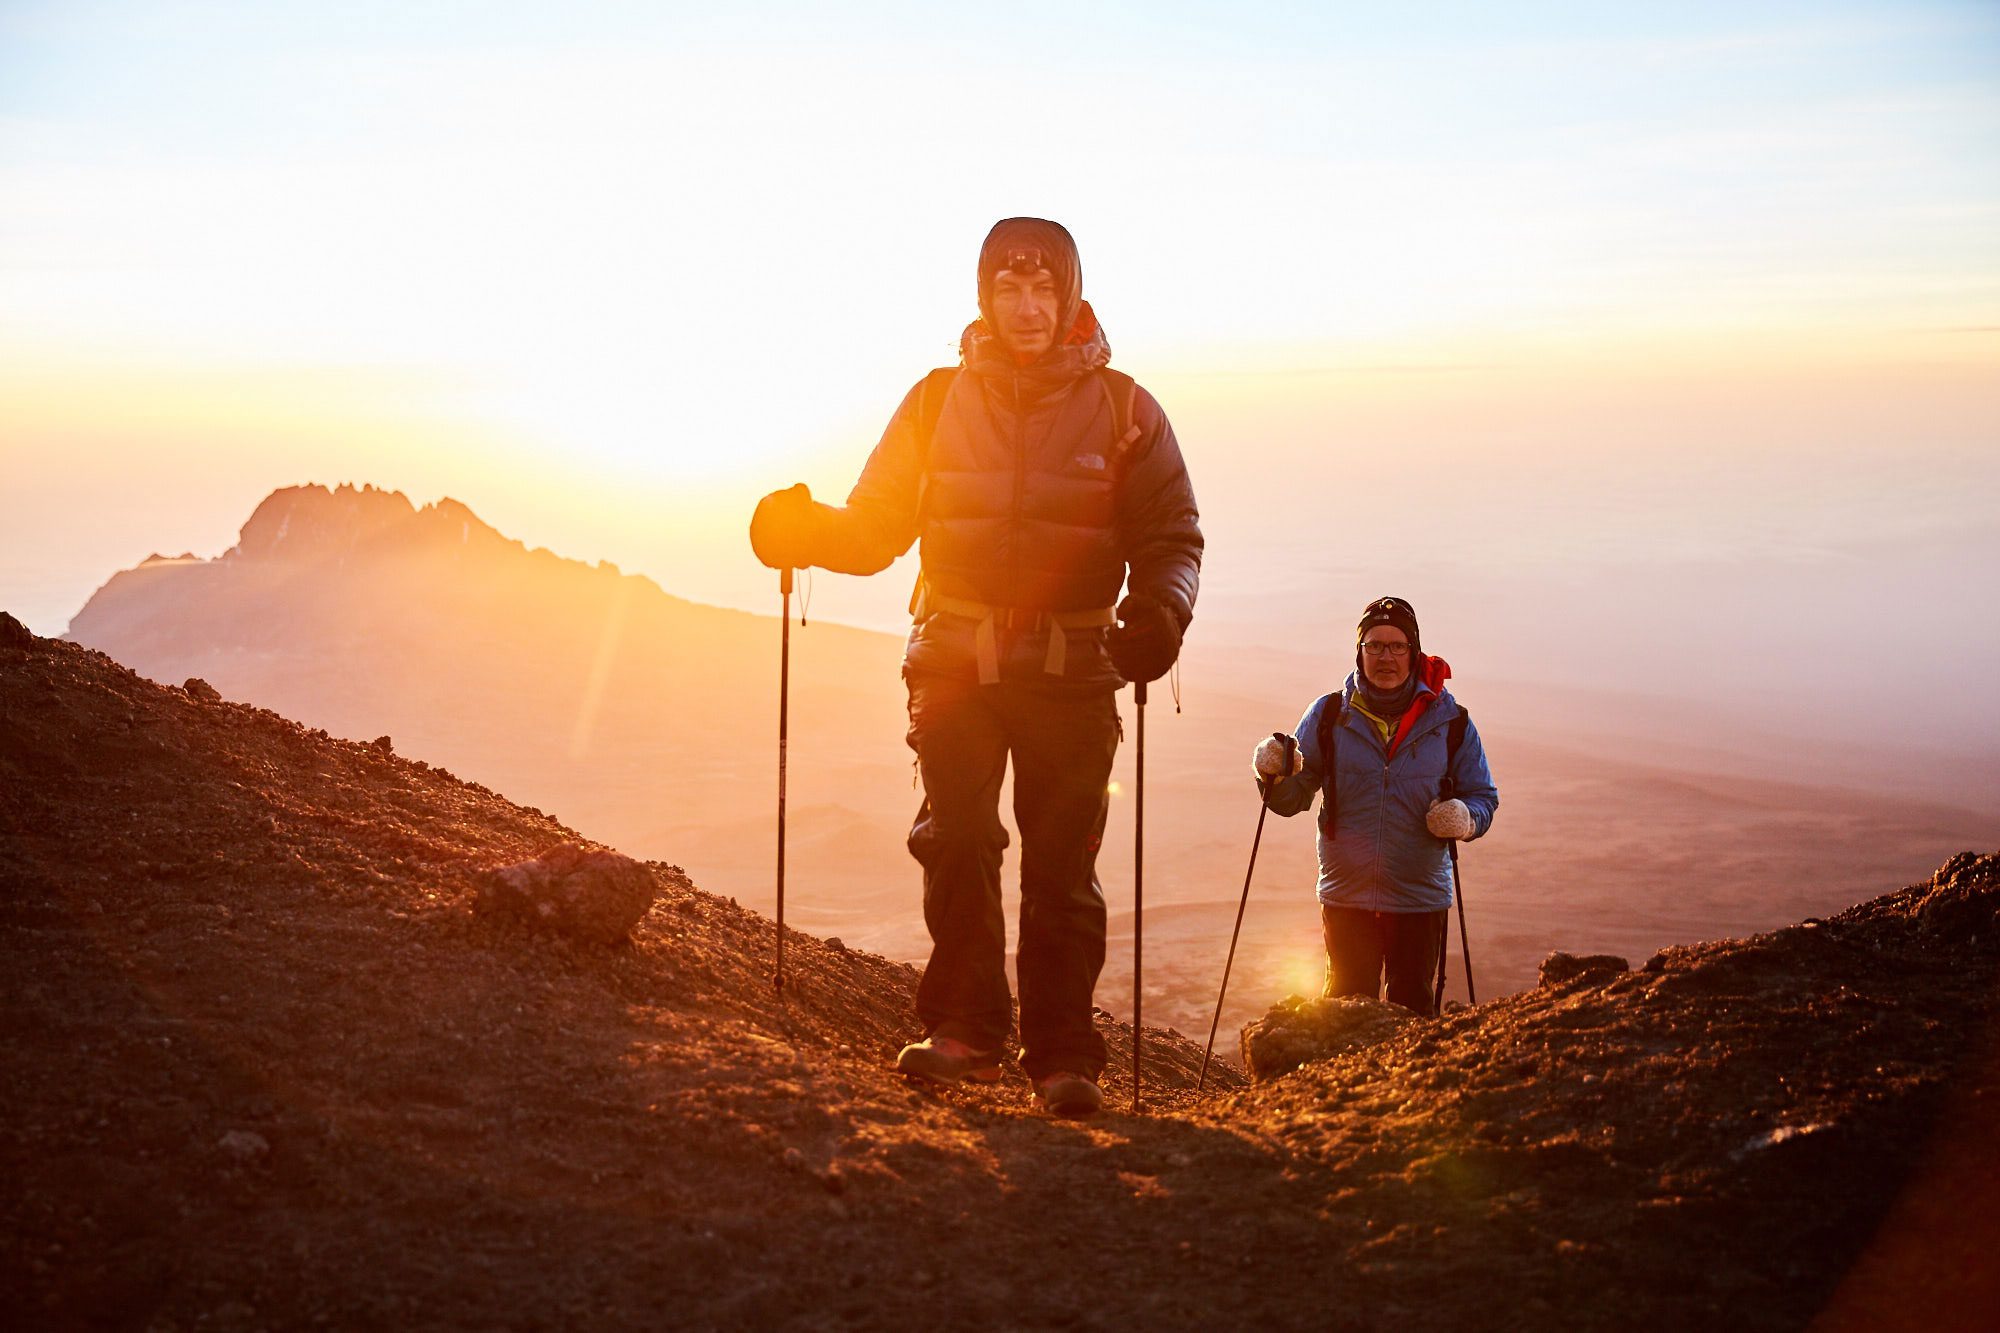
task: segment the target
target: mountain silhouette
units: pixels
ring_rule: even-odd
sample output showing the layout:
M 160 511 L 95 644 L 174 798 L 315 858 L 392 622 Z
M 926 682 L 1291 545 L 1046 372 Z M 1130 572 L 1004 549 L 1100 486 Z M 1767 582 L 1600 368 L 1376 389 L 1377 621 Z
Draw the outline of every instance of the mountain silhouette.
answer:
M 163 682 L 200 676 L 224 691 L 353 740 L 391 734 L 399 751 L 441 764 L 584 823 L 626 851 L 666 850 L 747 897 L 770 894 L 779 642 L 776 620 L 690 602 L 608 564 L 574 561 L 502 536 L 454 499 L 417 507 L 398 491 L 308 485 L 275 491 L 250 515 L 235 546 L 212 561 L 151 561 L 111 577 L 72 621 L 70 635 Z M 794 637 L 792 827 L 800 840 L 849 837 L 856 819 L 898 830 L 913 810 L 898 671 L 900 641 L 891 636 L 818 623 Z M 837 912 L 857 904 L 907 913 L 915 902 L 899 832 L 864 866 L 833 872 L 804 897 Z
M 1147 1034 L 1149 1112 L 1134 1116 L 1119 1076 L 1130 1033 L 1102 1018 L 1115 1049 L 1108 1114 L 1080 1124 L 1038 1116 L 1018 1075 L 990 1089 L 922 1095 L 888 1070 L 911 1026 L 912 969 L 832 941 L 794 933 L 784 998 L 770 987 L 771 923 L 654 861 L 658 900 L 626 945 L 584 946 L 473 913 L 483 871 L 588 838 L 434 766 L 221 698 L 202 681 L 162 687 L 79 645 L 37 638 L 0 615 L 0 1073 L 10 1090 L 0 1128 L 0 1285 L 12 1327 L 1213 1327 L 1514 1329 L 1980 1327 L 1998 1302 L 1995 981 L 2000 978 L 2000 858 L 1963 853 L 1908 889 L 1758 937 L 1686 946 L 1447 1015 L 1255 1085 L 1190 1090 L 1200 1049 L 1163 1031 Z

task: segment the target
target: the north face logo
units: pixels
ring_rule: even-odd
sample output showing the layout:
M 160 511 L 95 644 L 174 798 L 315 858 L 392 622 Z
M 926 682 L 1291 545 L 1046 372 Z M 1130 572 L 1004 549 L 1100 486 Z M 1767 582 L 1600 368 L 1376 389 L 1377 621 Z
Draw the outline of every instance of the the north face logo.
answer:
M 1106 467 L 1106 461 L 1103 456 L 1095 454 L 1077 455 L 1074 460 L 1074 465 L 1082 469 L 1099 472 L 1104 471 Z

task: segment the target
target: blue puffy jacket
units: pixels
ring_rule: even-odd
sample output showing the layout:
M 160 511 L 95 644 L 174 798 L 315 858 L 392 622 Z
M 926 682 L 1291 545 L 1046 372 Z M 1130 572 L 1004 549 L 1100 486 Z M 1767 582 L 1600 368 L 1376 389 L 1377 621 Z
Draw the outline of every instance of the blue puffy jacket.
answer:
M 1329 837 L 1323 817 L 1318 837 L 1319 875 L 1317 894 L 1320 903 L 1373 911 L 1410 912 L 1441 910 L 1452 903 L 1452 876 L 1446 841 L 1431 835 L 1426 826 L 1427 809 L 1438 797 L 1447 762 L 1447 729 L 1463 710 L 1443 684 L 1450 670 L 1435 658 L 1426 660 L 1421 691 L 1435 696 L 1391 756 L 1374 725 L 1350 705 L 1358 682 L 1351 672 L 1340 693 L 1344 703 L 1334 749 L 1338 772 L 1329 776 L 1319 742 L 1320 717 L 1335 696 L 1323 695 L 1308 708 L 1297 729 L 1303 770 L 1271 786 L 1265 798 L 1270 809 L 1286 817 L 1310 808 L 1315 795 L 1337 782 L 1335 837 Z M 1499 798 L 1476 727 L 1469 720 L 1451 773 L 1457 798 L 1466 803 L 1478 838 L 1490 828 Z

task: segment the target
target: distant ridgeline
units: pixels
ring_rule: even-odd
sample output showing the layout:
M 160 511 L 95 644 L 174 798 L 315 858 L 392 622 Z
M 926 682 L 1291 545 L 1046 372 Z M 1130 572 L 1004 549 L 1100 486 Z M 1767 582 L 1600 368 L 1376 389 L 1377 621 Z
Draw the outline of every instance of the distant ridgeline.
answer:
M 113 576 L 71 622 L 69 636 L 166 685 L 201 676 L 229 698 L 250 701 L 353 740 L 393 735 L 398 752 L 430 760 L 587 825 L 624 851 L 672 858 L 751 902 L 770 889 L 771 835 L 769 813 L 743 793 L 768 791 L 774 756 L 778 626 L 774 618 L 693 603 L 608 563 L 571 560 L 503 535 L 454 498 L 418 507 L 400 492 L 363 486 L 281 488 L 256 507 L 233 547 L 216 558 L 155 558 Z M 856 891 L 895 892 L 897 912 L 914 920 L 900 830 L 907 821 L 910 789 L 896 637 L 817 623 L 794 644 L 793 741 L 796 755 L 839 757 L 839 764 L 803 763 L 793 776 L 796 850 L 806 857 L 823 841 L 828 869 L 814 901 L 834 908 Z

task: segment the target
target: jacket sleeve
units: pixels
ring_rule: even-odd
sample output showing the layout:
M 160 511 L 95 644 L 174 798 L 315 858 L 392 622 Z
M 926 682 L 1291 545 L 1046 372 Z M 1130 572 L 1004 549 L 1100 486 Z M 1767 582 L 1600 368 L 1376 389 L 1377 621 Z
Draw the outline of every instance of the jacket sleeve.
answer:
M 813 564 L 835 572 L 862 575 L 878 573 L 911 548 L 919 532 L 917 511 L 924 458 L 918 418 L 921 381 L 908 392 L 868 459 L 844 506 L 815 504 L 810 543 Z
M 1317 732 L 1319 720 L 1330 696 L 1323 696 L 1309 707 L 1299 723 L 1296 734 L 1303 766 L 1299 772 L 1270 785 L 1265 794 L 1265 802 L 1269 809 L 1283 816 L 1291 816 L 1311 808 L 1314 796 L 1321 790 L 1325 775 L 1325 758 L 1320 755 Z
M 1483 836 L 1491 826 L 1499 801 L 1499 797 L 1476 725 L 1468 718 L 1465 734 L 1451 773 L 1456 798 L 1464 802 L 1474 822 L 1473 838 Z
M 1194 494 L 1175 435 L 1162 409 L 1148 392 L 1137 389 L 1132 414 L 1142 434 L 1133 447 L 1119 494 L 1117 522 L 1120 546 L 1129 567 L 1128 585 L 1131 592 L 1150 596 L 1170 609 L 1184 630 L 1193 618 L 1203 546 Z

